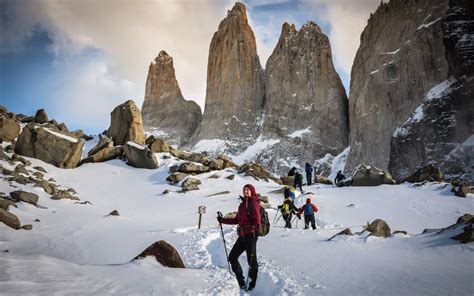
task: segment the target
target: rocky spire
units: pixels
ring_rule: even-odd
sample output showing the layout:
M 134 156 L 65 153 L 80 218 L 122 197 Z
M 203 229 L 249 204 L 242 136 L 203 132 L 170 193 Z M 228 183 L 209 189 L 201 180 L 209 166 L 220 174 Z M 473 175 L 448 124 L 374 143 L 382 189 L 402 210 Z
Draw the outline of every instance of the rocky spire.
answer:
M 236 3 L 221 22 L 211 41 L 208 60 L 206 99 L 202 127 L 194 136 L 194 143 L 204 139 L 214 139 L 227 140 L 231 147 L 235 144 L 233 151 L 244 149 L 254 141 L 254 137 L 258 132 L 264 97 L 264 77 L 257 53 L 255 37 L 253 32 L 248 23 L 245 6 L 241 3 Z
M 173 65 L 173 58 L 164 51 L 160 51 L 154 62 L 150 64 L 145 92 L 145 97 L 142 109 L 142 113 L 145 130 L 150 132 L 155 133 L 168 140 L 171 144 L 175 144 L 180 146 L 184 145 L 201 123 L 202 115 L 200 107 L 194 101 L 186 101 L 183 97 L 175 76 L 175 71 Z
M 290 157 L 299 158 L 302 166 L 306 161 L 311 161 L 323 157 L 328 153 L 336 155 L 343 151 L 348 145 L 348 128 L 347 97 L 341 81 L 333 65 L 331 49 L 328 37 L 323 34 L 319 26 L 313 22 L 308 22 L 298 31 L 295 26 L 287 23 L 283 24 L 279 40 L 272 54 L 267 61 L 265 74 L 266 82 L 266 100 L 264 110 L 265 120 L 263 128 L 264 138 L 281 139 L 277 149 L 267 152 L 274 155 L 274 160 Z M 275 170 L 279 170 L 279 162 L 272 164 L 267 164 Z

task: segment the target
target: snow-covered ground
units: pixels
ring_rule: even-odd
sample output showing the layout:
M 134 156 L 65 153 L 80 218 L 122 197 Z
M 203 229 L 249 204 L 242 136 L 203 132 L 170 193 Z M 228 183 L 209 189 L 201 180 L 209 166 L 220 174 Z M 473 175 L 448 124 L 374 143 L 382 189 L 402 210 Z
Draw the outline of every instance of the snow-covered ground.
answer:
M 169 174 L 168 168 L 179 160 L 162 158 L 163 154 L 157 154 L 161 168 L 154 170 L 132 168 L 117 160 L 99 164 L 87 164 L 75 169 L 60 169 L 31 158 L 32 166 L 40 165 L 47 170 L 46 179 L 52 177 L 61 185 L 74 188 L 82 200 L 92 204 L 80 204 L 70 200 L 52 200 L 41 188 L 16 184 L 17 188 L 11 187 L 6 181 L 0 180 L 0 191 L 7 193 L 21 189 L 38 194 L 40 207 L 20 203 L 18 208 L 9 209 L 20 218 L 22 224 L 33 224 L 33 231 L 14 230 L 0 223 L 0 295 L 243 295 L 234 278 L 228 271 L 222 240 L 216 219 L 216 211 L 228 212 L 236 211 L 239 203 L 238 197 L 244 184 L 253 183 L 261 195 L 268 195 L 274 209 L 282 200 L 282 196 L 270 193 L 282 186 L 237 175 L 233 181 L 225 178 L 236 171 L 219 171 L 220 179 L 207 179 L 214 172 L 196 175 L 202 182 L 198 191 L 179 193 L 180 188 L 166 183 L 165 179 Z M 302 203 L 309 195 L 320 209 L 316 215 L 319 228 L 315 231 L 300 229 L 304 226 L 300 220 L 296 229 L 284 229 L 282 220 L 272 227 L 268 236 L 259 238 L 258 244 L 259 278 L 253 295 L 474 295 L 474 245 L 460 243 L 450 239 L 453 233 L 437 234 L 433 233 L 419 234 L 425 229 L 443 228 L 456 222 L 457 218 L 465 213 L 474 213 L 473 195 L 463 198 L 455 197 L 450 191 L 450 185 L 433 183 L 417 187 L 406 184 L 390 186 L 337 188 L 326 185 L 314 185 L 303 189 L 315 193 L 299 197 L 297 202 Z M 185 262 L 187 269 L 174 269 L 163 267 L 152 258 L 130 261 L 148 246 L 158 240 L 165 240 L 175 246 Z M 362 225 L 377 218 L 385 219 L 392 230 L 406 230 L 408 235 L 397 234 L 389 238 L 381 238 L 364 235 L 339 237 L 327 242 L 327 238 L 352 225 L 353 233 L 362 229 Z M 235 226 L 223 226 L 229 251 L 236 239 Z M 200 205 L 207 206 L 201 229 L 197 230 L 198 210 Z M 269 217 L 272 222 L 277 212 L 273 209 L 268 209 Z M 118 210 L 121 216 L 106 216 L 113 210 Z M 228 190 L 230 194 L 206 196 Z M 8 163 L 0 161 L 5 168 L 13 169 Z M 246 270 L 245 254 L 240 259 Z M 168 195 L 161 194 L 166 189 L 172 190 Z

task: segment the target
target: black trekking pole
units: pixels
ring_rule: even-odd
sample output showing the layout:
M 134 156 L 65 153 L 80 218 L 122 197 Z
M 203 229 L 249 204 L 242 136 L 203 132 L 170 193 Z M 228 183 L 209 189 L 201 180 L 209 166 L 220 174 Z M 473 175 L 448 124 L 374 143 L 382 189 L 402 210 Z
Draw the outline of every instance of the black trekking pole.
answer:
M 279 212 L 277 209 L 275 215 L 273 222 L 274 225 L 275 223 L 275 222 L 277 218 L 277 216 Z
M 228 254 L 227 250 L 226 243 L 223 231 L 222 224 L 219 220 L 219 223 L 221 231 L 223 241 L 226 255 L 226 258 L 228 265 L 229 272 L 232 274 L 230 264 L 228 258 Z M 222 213 L 219 211 L 220 212 L 217 212 L 219 218 L 220 216 L 221 220 L 223 217 Z
M 282 215 L 281 213 L 280 215 L 274 224 L 278 223 L 279 219 L 283 216 Z

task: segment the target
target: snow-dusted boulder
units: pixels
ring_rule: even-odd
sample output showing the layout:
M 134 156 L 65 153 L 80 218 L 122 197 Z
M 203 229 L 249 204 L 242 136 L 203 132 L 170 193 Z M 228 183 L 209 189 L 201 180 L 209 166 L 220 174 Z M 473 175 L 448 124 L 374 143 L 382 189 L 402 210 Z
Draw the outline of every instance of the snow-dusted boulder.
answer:
M 82 150 L 84 142 L 55 130 L 30 123 L 24 128 L 19 136 L 15 146 L 15 152 L 22 155 L 39 159 L 43 161 L 54 165 L 61 168 L 75 168 L 81 159 Z
M 176 184 L 180 182 L 189 175 L 184 173 L 178 172 L 172 174 L 166 178 L 166 181 L 173 184 Z
M 8 226 L 15 229 L 19 229 L 21 228 L 21 224 L 17 216 L 5 210 L 0 208 L 0 222 L 2 222 Z
M 198 184 L 199 185 L 201 184 L 201 181 L 198 179 L 197 178 L 189 177 L 182 183 L 182 191 L 184 192 L 194 190 L 199 190 Z
M 154 154 L 148 147 L 140 145 L 134 142 L 128 141 L 124 147 L 125 156 L 127 159 L 127 164 L 134 167 L 141 168 L 154 169 L 158 168 L 158 162 Z
M 150 136 L 147 140 L 146 143 L 149 148 L 155 153 L 169 152 L 170 150 L 170 148 L 166 141 L 160 138 L 155 138 L 154 136 Z
M 244 164 L 239 168 L 238 173 L 241 174 L 243 173 L 245 176 L 249 176 L 253 177 L 257 180 L 261 179 L 266 181 L 267 183 L 270 179 L 276 182 L 280 182 L 280 180 L 274 177 L 273 174 L 260 164 L 252 161 L 252 162 Z
M 222 159 L 214 159 L 209 161 L 209 168 L 212 170 L 221 170 L 223 168 L 224 162 Z
M 138 255 L 135 259 L 143 258 L 149 256 L 154 256 L 158 262 L 167 267 L 178 268 L 185 268 L 184 263 L 176 249 L 171 245 L 163 240 L 161 240 L 156 242 L 143 251 L 140 255 Z
M 189 174 L 198 174 L 203 173 L 209 171 L 209 167 L 202 165 L 190 162 L 188 162 L 181 164 L 179 167 L 179 172 L 181 172 Z
M 4 118 L 0 118 L 0 140 L 11 142 L 14 139 L 20 134 L 21 129 L 19 124 L 13 120 L 8 119 Z
M 8 210 L 9 206 L 12 206 L 17 207 L 16 204 L 12 201 L 8 199 L 0 198 L 0 208 L 6 210 Z
M 395 184 L 395 183 L 391 176 L 388 172 L 382 170 L 376 167 L 365 165 L 359 165 L 354 174 L 352 178 L 352 186 L 376 186 L 384 184 Z
M 101 150 L 105 148 L 109 148 L 113 147 L 113 141 L 109 138 L 105 136 L 100 136 L 99 142 L 86 154 L 89 156 L 91 156 L 95 154 Z
M 430 164 L 430 165 L 423 167 L 419 169 L 411 175 L 407 177 L 404 181 L 412 183 L 414 183 L 426 181 L 442 181 L 443 179 L 443 175 L 440 169 Z
M 184 151 L 172 148 L 170 148 L 169 151 L 172 155 L 180 159 L 187 160 L 190 158 L 191 154 L 191 153 Z
M 391 235 L 391 230 L 387 223 L 384 220 L 380 219 L 376 219 L 368 226 L 366 230 L 372 233 L 372 235 L 380 237 L 387 237 Z

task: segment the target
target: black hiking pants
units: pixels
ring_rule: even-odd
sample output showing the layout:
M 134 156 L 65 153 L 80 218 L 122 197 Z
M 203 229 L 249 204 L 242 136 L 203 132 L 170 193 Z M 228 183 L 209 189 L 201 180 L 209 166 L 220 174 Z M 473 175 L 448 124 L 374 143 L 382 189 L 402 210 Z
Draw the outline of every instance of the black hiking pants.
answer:
M 282 216 L 285 221 L 285 228 L 292 228 L 291 223 L 292 218 L 292 214 L 290 213 L 288 214 L 283 214 Z
M 243 237 L 239 237 L 230 252 L 228 259 L 239 283 L 243 282 L 244 278 L 242 268 L 238 260 L 239 256 L 245 251 L 247 256 L 247 260 L 249 265 L 249 277 L 251 281 L 255 284 L 257 279 L 258 270 L 257 253 L 256 248 L 258 236 L 253 234 L 248 234 Z
M 306 173 L 307 184 L 308 186 L 312 185 L 312 173 Z
M 314 214 L 312 215 L 306 215 L 304 216 L 305 224 L 305 229 L 308 229 L 309 227 L 309 223 L 311 223 L 311 226 L 314 231 L 316 228 L 315 222 L 315 218 Z

